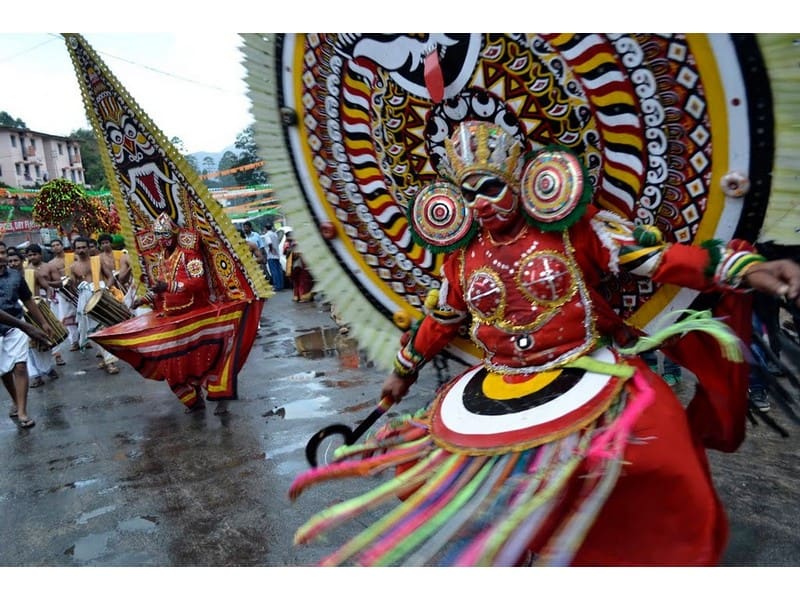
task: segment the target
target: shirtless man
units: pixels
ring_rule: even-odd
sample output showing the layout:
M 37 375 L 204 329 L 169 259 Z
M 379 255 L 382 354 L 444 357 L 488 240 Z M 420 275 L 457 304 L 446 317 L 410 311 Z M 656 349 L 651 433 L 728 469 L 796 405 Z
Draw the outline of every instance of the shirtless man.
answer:
M 77 309 L 78 320 L 79 342 L 82 348 L 90 344 L 88 337 L 90 330 L 94 330 L 98 325 L 96 321 L 85 314 L 85 307 L 94 292 L 93 277 L 89 252 L 89 240 L 84 237 L 79 237 L 74 240 L 73 245 L 75 253 L 75 259 L 69 268 L 70 276 L 77 288 L 79 295 Z M 120 373 L 116 363 L 118 359 L 102 347 L 95 344 L 104 360 L 98 366 L 110 374 Z
M 122 253 L 118 258 L 112 247 L 112 235 L 103 233 L 98 238 L 100 250 L 101 277 L 104 282 L 106 287 L 112 292 L 117 299 L 122 302 L 127 291 L 131 276 L 131 268 L 127 253 Z
M 70 351 L 75 351 L 79 350 L 79 337 L 78 332 L 76 306 L 72 303 L 61 293 L 55 295 L 54 306 L 56 315 L 68 331 L 68 340 L 71 344 Z M 67 275 L 66 266 L 67 262 L 63 244 L 61 240 L 52 240 L 50 247 L 54 257 L 47 263 L 54 266 L 58 272 L 58 280 Z M 61 287 L 60 283 L 58 284 L 53 284 L 53 287 Z
M 34 269 L 35 276 L 33 292 L 35 296 L 45 296 L 52 312 L 61 321 L 58 312 L 58 297 L 56 293 L 57 288 L 61 287 L 61 275 L 56 265 L 51 262 L 43 262 L 42 257 L 42 250 L 38 244 L 30 244 L 26 251 L 29 266 Z M 56 365 L 63 367 L 66 363 L 61 355 L 61 351 L 64 341 L 53 348 L 51 352 Z

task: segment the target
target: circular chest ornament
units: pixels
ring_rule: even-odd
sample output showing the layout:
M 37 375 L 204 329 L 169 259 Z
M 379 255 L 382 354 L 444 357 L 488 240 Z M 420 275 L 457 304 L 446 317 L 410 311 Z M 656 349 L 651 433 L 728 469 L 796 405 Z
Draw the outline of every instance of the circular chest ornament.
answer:
M 544 252 L 533 253 L 523 261 L 518 272 L 518 285 L 524 296 L 531 301 L 549 306 L 561 305 L 572 296 L 575 288 L 575 281 L 569 265 L 563 256 L 552 252 Z
M 428 247 L 435 253 L 447 252 L 466 244 L 475 232 L 475 224 L 471 210 L 467 208 L 462 200 L 460 192 L 454 185 L 446 182 L 437 182 L 426 187 L 419 193 L 409 207 L 409 214 L 413 232 L 418 242 Z
M 569 152 L 556 150 L 546 150 L 539 153 L 526 164 L 522 177 L 521 186 L 523 207 L 528 216 L 539 224 L 547 224 L 551 225 L 562 223 L 567 226 L 575 220 L 564 221 L 589 200 L 584 197 L 585 186 L 583 169 L 578 158 Z
M 466 302 L 485 322 L 491 322 L 499 315 L 505 303 L 505 289 L 499 277 L 494 273 L 478 269 L 470 278 L 467 285 Z

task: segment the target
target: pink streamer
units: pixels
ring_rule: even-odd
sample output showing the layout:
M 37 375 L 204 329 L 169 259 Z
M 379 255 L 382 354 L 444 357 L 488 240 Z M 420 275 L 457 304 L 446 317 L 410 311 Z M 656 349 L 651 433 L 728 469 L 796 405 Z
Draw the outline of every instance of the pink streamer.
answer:
M 594 468 L 600 460 L 620 456 L 629 438 L 634 425 L 642 413 L 655 399 L 655 390 L 647 381 L 644 375 L 640 372 L 635 372 L 631 383 L 634 389 L 630 391 L 627 404 L 621 415 L 603 432 L 594 438 L 587 453 L 587 458 L 590 469 Z

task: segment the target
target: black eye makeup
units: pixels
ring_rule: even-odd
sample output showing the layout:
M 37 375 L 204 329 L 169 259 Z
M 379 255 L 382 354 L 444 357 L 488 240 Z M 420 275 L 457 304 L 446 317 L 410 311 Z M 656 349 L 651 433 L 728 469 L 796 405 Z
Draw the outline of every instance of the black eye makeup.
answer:
M 491 201 L 496 200 L 502 193 L 506 186 L 505 182 L 497 178 L 486 178 L 479 181 L 475 190 L 465 183 L 461 187 L 461 191 L 465 202 L 468 206 L 474 204 L 477 196 L 480 195 L 485 197 Z

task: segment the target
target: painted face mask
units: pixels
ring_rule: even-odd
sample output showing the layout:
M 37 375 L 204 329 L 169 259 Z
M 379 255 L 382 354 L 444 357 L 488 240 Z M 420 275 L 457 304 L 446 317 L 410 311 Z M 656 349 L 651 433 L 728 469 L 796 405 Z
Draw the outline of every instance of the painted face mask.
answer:
M 518 218 L 518 211 L 519 201 L 517 196 L 509 185 L 501 179 L 493 175 L 474 174 L 467 177 L 461 184 L 461 190 L 466 206 L 470 208 L 481 225 L 490 230 L 500 231 L 506 228 Z

